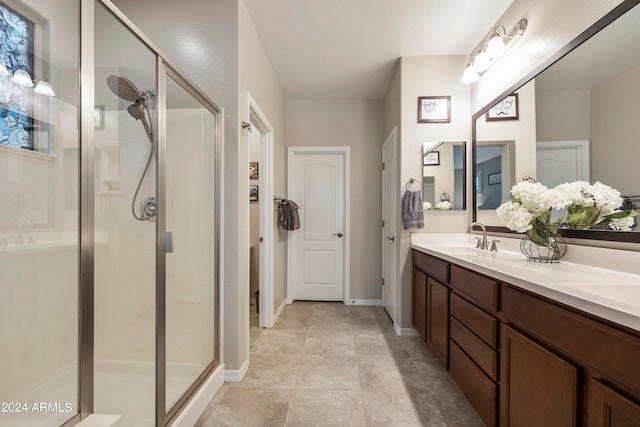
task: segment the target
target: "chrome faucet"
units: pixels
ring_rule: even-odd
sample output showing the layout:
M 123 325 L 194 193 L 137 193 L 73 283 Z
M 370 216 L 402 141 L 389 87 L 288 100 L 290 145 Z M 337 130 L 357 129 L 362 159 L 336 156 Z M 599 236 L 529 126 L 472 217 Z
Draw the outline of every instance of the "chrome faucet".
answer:
M 483 233 L 482 238 L 476 238 L 478 242 L 477 243 L 476 248 L 484 250 L 488 250 L 489 249 L 489 245 L 487 241 L 487 235 L 486 228 L 483 223 L 477 222 L 472 222 L 469 226 L 467 230 L 467 233 L 471 233 L 471 232 L 475 226 L 479 226 L 481 228 L 482 232 Z

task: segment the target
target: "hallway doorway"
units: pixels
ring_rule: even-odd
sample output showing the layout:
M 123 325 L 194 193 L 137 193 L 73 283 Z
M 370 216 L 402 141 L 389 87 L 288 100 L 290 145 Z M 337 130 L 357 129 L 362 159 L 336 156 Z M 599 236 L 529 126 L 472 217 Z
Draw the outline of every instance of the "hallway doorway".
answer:
M 259 327 L 273 328 L 274 318 L 274 294 L 273 290 L 274 264 L 274 224 L 273 155 L 274 147 L 273 128 L 266 116 L 252 97 L 247 93 L 249 112 L 248 122 L 249 126 L 245 132 L 245 138 L 248 148 L 250 198 L 249 233 L 249 284 L 247 305 L 255 301 L 255 308 L 259 313 Z

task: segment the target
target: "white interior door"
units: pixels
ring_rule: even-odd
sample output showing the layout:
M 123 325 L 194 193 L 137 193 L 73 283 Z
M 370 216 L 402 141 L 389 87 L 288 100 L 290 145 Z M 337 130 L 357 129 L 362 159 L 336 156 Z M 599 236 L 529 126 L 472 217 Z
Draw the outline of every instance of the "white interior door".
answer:
M 396 244 L 395 240 L 396 228 L 396 210 L 397 206 L 396 181 L 396 130 L 395 127 L 383 145 L 382 154 L 383 163 L 382 184 L 382 216 L 383 220 L 382 237 L 382 275 L 383 279 L 382 294 L 383 304 L 391 319 L 395 321 L 395 262 Z
M 290 300 L 342 301 L 344 299 L 345 273 L 345 238 L 347 233 L 345 209 L 347 158 L 344 152 L 329 151 L 315 148 L 291 147 L 289 151 L 289 198 L 299 205 L 301 229 L 288 232 L 290 246 L 288 251 L 289 277 L 288 291 Z
M 537 167 L 536 174 L 536 179 L 549 188 L 554 187 L 559 184 L 579 180 L 590 181 L 589 164 L 589 150 L 588 141 L 560 141 L 558 142 L 541 142 L 537 143 L 536 162 Z

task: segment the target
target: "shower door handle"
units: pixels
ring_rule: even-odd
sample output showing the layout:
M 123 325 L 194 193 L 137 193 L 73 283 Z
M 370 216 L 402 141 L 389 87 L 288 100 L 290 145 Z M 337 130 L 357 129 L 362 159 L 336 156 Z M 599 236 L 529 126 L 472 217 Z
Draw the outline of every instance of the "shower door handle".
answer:
M 168 231 L 167 233 L 166 231 L 166 253 L 173 253 L 173 232 Z

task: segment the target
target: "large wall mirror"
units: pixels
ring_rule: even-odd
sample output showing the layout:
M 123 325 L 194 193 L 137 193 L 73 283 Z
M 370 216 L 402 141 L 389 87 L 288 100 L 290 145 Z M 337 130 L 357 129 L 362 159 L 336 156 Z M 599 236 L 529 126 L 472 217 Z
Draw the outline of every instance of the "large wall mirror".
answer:
M 466 173 L 466 142 L 423 142 L 423 161 L 422 192 L 424 203 L 432 209 L 445 210 L 451 209 L 456 210 L 464 210 L 466 203 L 465 181 Z
M 640 212 L 640 182 L 637 171 L 640 153 L 640 8 L 638 0 L 626 1 L 567 46 L 543 67 L 524 79 L 497 100 L 509 100 L 507 117 L 499 117 L 505 102 L 495 102 L 474 115 L 473 133 L 474 165 L 474 219 L 492 227 L 492 231 L 510 231 L 501 225 L 494 211 L 500 203 L 510 198 L 509 189 L 524 177 L 531 177 L 551 188 L 561 183 L 579 180 L 593 182 L 599 181 L 620 191 L 625 200 L 625 208 L 632 207 Z M 639 215 L 631 232 L 608 230 L 563 230 L 565 236 L 586 239 L 640 242 Z M 518 109 L 513 109 L 514 97 Z

